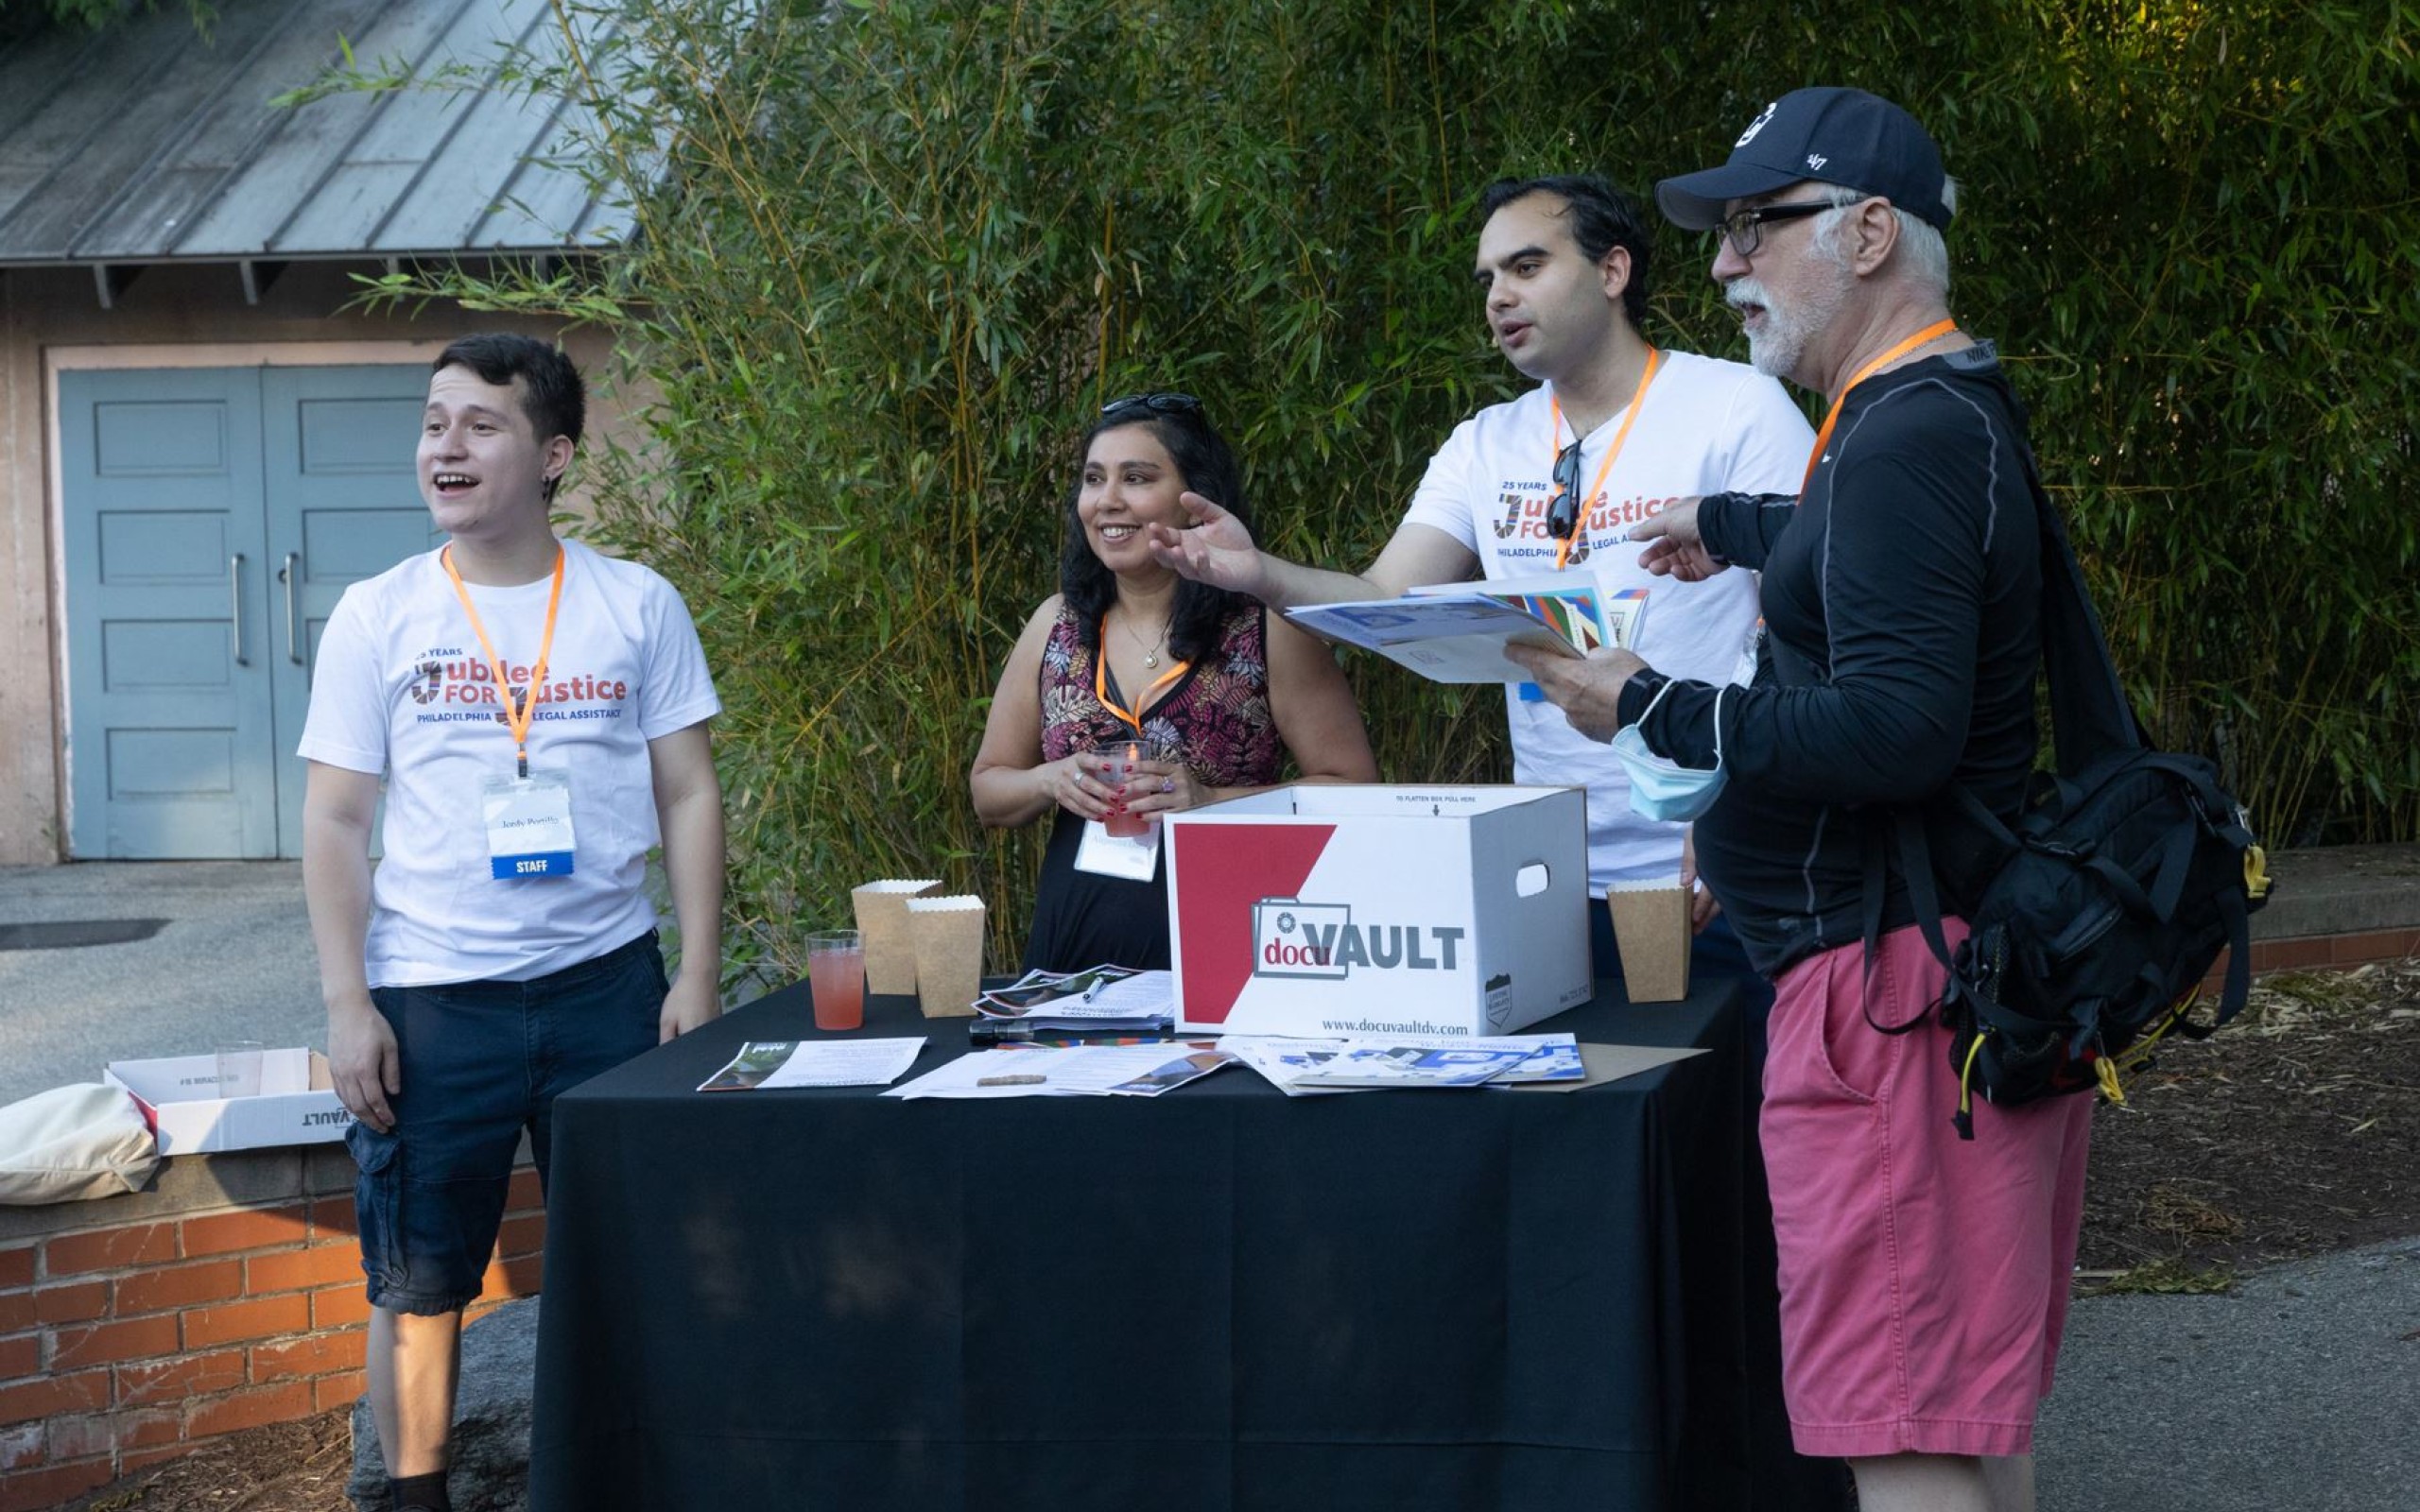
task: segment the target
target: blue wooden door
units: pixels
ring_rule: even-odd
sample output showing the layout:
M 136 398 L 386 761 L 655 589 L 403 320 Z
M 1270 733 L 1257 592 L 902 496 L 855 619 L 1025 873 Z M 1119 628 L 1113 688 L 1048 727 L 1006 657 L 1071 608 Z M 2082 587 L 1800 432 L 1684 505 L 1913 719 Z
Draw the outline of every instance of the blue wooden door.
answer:
M 345 585 L 428 547 L 435 539 L 412 472 L 425 369 L 413 366 L 66 372 L 60 379 L 68 644 L 71 853 L 79 859 L 299 857 L 304 765 L 293 754 L 307 709 L 309 669 L 319 632 Z
M 277 651 L 272 670 L 278 769 L 278 831 L 281 854 L 300 855 L 303 764 L 294 753 L 302 733 L 320 633 L 346 586 L 442 542 L 418 492 L 414 456 L 429 375 L 424 366 L 268 369 L 263 371 L 266 511 Z
M 256 371 L 60 372 L 60 408 L 70 716 L 71 853 L 82 858 L 273 857 L 277 848 L 268 547 L 264 529 L 259 378 Z

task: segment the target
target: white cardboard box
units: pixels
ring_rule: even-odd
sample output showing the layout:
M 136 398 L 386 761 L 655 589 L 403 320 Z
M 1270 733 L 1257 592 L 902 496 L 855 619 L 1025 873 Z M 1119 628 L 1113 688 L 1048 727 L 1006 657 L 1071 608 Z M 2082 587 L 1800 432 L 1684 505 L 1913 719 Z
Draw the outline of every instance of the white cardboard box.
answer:
M 1181 1030 L 1311 1036 L 1388 1032 L 1490 1035 L 1516 1031 L 1591 997 L 1584 791 L 1580 788 L 1305 784 L 1276 789 L 1167 816 L 1166 840 L 1178 1022 Z
M 333 1090 L 330 1067 L 322 1053 L 299 1047 L 262 1051 L 259 1094 L 233 1098 L 218 1097 L 218 1057 L 211 1054 L 110 1063 L 104 1077 L 133 1094 L 153 1125 L 161 1155 L 167 1156 L 341 1141 L 354 1120 Z

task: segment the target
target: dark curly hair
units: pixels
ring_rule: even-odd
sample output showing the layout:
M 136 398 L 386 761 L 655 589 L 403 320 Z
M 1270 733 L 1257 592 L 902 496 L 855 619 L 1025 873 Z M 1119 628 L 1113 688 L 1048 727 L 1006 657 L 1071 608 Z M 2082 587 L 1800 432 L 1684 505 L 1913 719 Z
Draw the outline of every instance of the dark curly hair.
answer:
M 1093 552 L 1077 509 L 1082 488 L 1082 466 L 1095 440 L 1106 431 L 1138 425 L 1149 429 L 1167 451 L 1186 489 L 1215 501 L 1249 528 L 1253 521 L 1239 461 L 1199 407 L 1175 412 L 1115 404 L 1085 434 L 1077 451 L 1078 473 L 1064 499 L 1061 593 L 1074 617 L 1080 644 L 1098 653 L 1100 621 L 1115 596 L 1115 576 Z M 1195 660 L 1217 645 L 1220 622 L 1236 608 L 1249 602 L 1241 595 L 1187 578 L 1177 585 L 1168 643 L 1171 653 L 1181 660 Z

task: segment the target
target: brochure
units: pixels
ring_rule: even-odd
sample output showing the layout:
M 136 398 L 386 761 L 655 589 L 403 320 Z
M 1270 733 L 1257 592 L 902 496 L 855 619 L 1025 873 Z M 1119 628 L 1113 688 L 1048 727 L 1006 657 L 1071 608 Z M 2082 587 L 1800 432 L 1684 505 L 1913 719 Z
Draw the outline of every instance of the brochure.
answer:
M 1629 646 L 1634 643 L 1646 605 L 1646 590 L 1630 590 L 1608 597 L 1591 573 L 1569 573 L 1419 587 L 1397 598 L 1304 606 L 1286 610 L 1288 618 L 1314 634 L 1375 651 L 1437 682 L 1527 682 L 1527 671 L 1504 654 L 1508 644 L 1535 645 L 1580 657 L 1603 645 Z
M 1408 1085 L 1465 1085 L 1462 1080 L 1438 1075 L 1406 1076 L 1400 1070 L 1371 1067 L 1368 1056 L 1388 1055 L 1401 1064 L 1425 1054 L 1485 1052 L 1500 1069 L 1479 1080 L 1489 1086 L 1582 1082 L 1588 1073 L 1572 1035 L 1561 1033 L 1478 1038 L 1457 1036 L 1393 1036 L 1381 1039 L 1322 1039 L 1230 1035 L 1219 1042 L 1289 1097 Z M 1364 1057 L 1340 1070 L 1339 1058 Z
M 1512 1080 L 1505 1077 L 1487 1085 L 1515 1091 L 1570 1091 L 1601 1085 L 1708 1053 L 1703 1048 L 1672 1048 L 1585 1043 L 1576 1046 L 1584 1073 L 1581 1077 L 1546 1080 Z
M 1352 1048 L 1295 1078 L 1295 1086 L 1306 1089 L 1325 1087 L 1381 1089 L 1393 1088 L 1459 1088 L 1478 1086 L 1521 1064 L 1530 1056 L 1527 1050 L 1437 1049 L 1408 1045 Z
M 1229 1035 L 1220 1039 L 1219 1045 L 1288 1096 L 1325 1095 L 1357 1090 L 1343 1087 L 1305 1087 L 1296 1084 L 1301 1074 L 1324 1065 L 1350 1047 L 1346 1040 Z
M 1238 1058 L 1219 1048 L 1205 1043 L 1191 1047 L 1172 1046 L 1160 1050 L 1160 1058 L 1145 1071 L 1112 1085 L 1108 1090 L 1114 1095 L 1156 1096 L 1167 1091 L 1209 1074 Z M 1118 1047 L 1118 1053 L 1129 1059 L 1140 1059 L 1134 1053 L 1138 1047 Z
M 1011 1021 L 1036 1030 L 1146 1031 L 1169 1027 L 1175 1007 L 1172 973 L 1167 971 L 1141 971 L 1104 964 L 1074 973 L 1029 972 L 1010 986 L 981 994 L 973 1005 L 980 1015 L 994 1020 Z
M 984 1099 L 1036 1096 L 1153 1096 L 1215 1071 L 1236 1058 L 1208 1041 L 1111 1046 L 1024 1047 L 970 1052 L 907 1084 L 890 1090 L 882 1095 L 909 1100 L 930 1097 Z
M 1588 1076 L 1581 1047 L 1570 1040 L 1570 1036 L 1556 1036 L 1561 1042 L 1543 1045 L 1531 1052 L 1526 1059 L 1486 1084 L 1497 1088 L 1527 1084 L 1564 1082 L 1583 1082 Z
M 922 1036 L 910 1038 L 829 1041 L 752 1041 L 744 1043 L 736 1056 L 698 1089 L 700 1092 L 783 1088 L 889 1085 L 911 1065 L 926 1041 Z

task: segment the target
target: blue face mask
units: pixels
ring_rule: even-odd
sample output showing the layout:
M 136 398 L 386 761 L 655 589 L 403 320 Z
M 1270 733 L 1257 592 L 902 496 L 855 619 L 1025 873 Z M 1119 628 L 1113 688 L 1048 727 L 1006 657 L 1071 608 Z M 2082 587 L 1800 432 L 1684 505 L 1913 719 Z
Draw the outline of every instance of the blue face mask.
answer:
M 1628 775 L 1631 808 L 1640 816 L 1659 821 L 1685 822 L 1699 818 L 1712 807 L 1727 781 L 1722 765 L 1720 711 L 1722 698 L 1731 690 L 1727 686 L 1719 692 L 1716 713 L 1716 761 L 1711 768 L 1684 767 L 1653 752 L 1640 731 L 1645 719 L 1673 684 L 1668 681 L 1659 689 L 1637 723 L 1619 729 L 1610 745 Z

